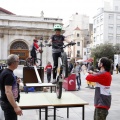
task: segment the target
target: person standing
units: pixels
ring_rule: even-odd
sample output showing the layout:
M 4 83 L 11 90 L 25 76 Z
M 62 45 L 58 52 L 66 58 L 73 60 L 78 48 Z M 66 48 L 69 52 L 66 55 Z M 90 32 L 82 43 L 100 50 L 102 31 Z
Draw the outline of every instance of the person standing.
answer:
M 119 68 L 117 63 L 116 68 L 116 74 L 118 74 L 118 68 Z
M 8 68 L 4 69 L 0 75 L 0 80 L 1 96 L 1 107 L 4 112 L 4 114 L 5 120 L 17 120 L 17 115 L 21 115 L 20 116 L 22 115 L 22 111 L 20 107 L 17 105 L 16 101 L 19 102 L 20 95 L 19 94 L 19 90 L 16 77 L 13 72 L 18 66 L 19 62 L 19 57 L 17 55 L 13 54 L 12 54 L 8 56 L 7 60 Z
M 35 60 L 36 62 L 37 56 L 36 50 L 37 52 L 38 50 L 41 54 L 43 52 L 39 46 L 38 43 L 38 39 L 36 37 L 33 41 L 32 49 L 31 49 L 30 53 L 31 57 L 33 60 L 34 65 L 36 65 Z
M 79 64 L 80 63 L 75 63 L 74 67 L 72 71 L 72 72 L 76 74 L 76 77 L 78 88 L 77 90 L 80 90 L 81 80 L 80 71 L 81 73 L 81 68 Z
M 48 62 L 47 66 L 45 67 L 45 71 L 47 74 L 47 78 L 49 84 L 51 80 L 51 78 L 52 66 L 50 62 Z
M 90 74 L 86 77 L 86 79 L 87 81 L 96 82 L 95 92 L 94 101 L 95 110 L 94 113 L 94 120 L 106 120 L 107 114 L 108 116 L 108 111 L 111 105 L 111 94 L 110 89 L 112 78 L 110 71 L 111 69 L 111 64 L 110 60 L 106 57 L 103 57 L 99 60 L 98 65 L 99 69 L 100 67 L 100 72 L 98 73 L 94 73 L 93 71 L 89 71 Z

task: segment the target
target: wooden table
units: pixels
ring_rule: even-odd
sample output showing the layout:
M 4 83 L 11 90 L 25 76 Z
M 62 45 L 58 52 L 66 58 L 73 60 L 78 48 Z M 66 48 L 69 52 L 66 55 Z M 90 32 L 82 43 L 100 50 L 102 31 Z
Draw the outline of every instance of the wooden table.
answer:
M 50 87 L 51 94 L 52 92 L 53 89 L 52 89 L 54 86 L 56 92 L 56 84 L 48 83 L 26 83 L 27 91 L 28 93 L 28 88 L 31 87 Z
M 45 120 L 48 120 L 48 108 L 49 106 L 53 106 L 54 112 L 54 120 L 56 120 L 56 108 L 67 108 L 67 117 L 69 117 L 69 107 L 82 107 L 82 120 L 86 119 L 85 118 L 85 108 L 84 106 L 89 104 L 83 100 L 79 97 L 69 92 L 63 92 L 62 97 L 61 99 L 58 99 L 56 95 L 56 93 L 33 93 L 25 94 L 21 94 L 20 103 L 18 105 L 23 109 L 38 109 L 45 108 Z M 39 116 L 41 114 L 40 112 Z

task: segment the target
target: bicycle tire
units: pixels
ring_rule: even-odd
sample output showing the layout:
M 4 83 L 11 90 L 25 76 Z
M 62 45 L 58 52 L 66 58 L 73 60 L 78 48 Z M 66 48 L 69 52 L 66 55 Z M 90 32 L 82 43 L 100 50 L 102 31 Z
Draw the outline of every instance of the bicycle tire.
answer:
M 57 79 L 56 90 L 57 98 L 60 99 L 61 99 L 62 95 L 62 82 L 59 82 L 59 76 Z
M 67 56 L 65 52 L 63 52 L 61 56 L 63 64 L 63 70 L 64 78 L 67 78 L 68 76 L 68 69 Z
M 41 59 L 37 58 L 35 59 L 35 63 L 37 67 L 41 66 Z
M 26 61 L 26 66 L 31 67 L 29 66 L 33 66 L 32 62 L 32 58 L 27 58 Z

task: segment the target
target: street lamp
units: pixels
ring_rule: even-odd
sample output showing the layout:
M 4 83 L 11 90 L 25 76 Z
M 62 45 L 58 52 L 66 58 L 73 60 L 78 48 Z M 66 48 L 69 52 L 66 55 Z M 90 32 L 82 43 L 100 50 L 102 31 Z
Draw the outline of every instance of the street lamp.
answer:
M 40 43 L 41 51 L 42 51 L 43 43 L 42 45 L 43 39 L 43 37 L 40 37 Z M 42 52 L 40 53 L 41 65 L 42 67 Z

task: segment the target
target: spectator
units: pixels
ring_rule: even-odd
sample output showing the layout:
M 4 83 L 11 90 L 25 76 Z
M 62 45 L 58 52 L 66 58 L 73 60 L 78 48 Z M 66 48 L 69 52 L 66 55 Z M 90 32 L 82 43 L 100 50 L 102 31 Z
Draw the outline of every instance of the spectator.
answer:
M 22 111 L 18 105 L 17 105 L 16 101 L 19 102 L 19 90 L 16 77 L 13 73 L 14 70 L 18 67 L 19 61 L 19 57 L 16 55 L 12 54 L 8 56 L 7 60 L 8 68 L 4 69 L 0 75 L 0 80 L 1 96 L 1 107 L 4 112 L 4 114 L 5 120 L 17 120 L 17 115 L 22 115 Z
M 49 84 L 51 80 L 51 78 L 52 66 L 50 62 L 49 61 L 46 67 L 45 66 L 45 71 L 47 74 L 47 80 Z
M 89 74 L 86 78 L 87 81 L 96 82 L 95 94 L 94 101 L 95 108 L 94 115 L 94 120 L 106 120 L 107 114 L 108 116 L 108 111 L 111 105 L 111 95 L 110 90 L 111 82 L 112 78 L 110 72 L 111 67 L 111 63 L 109 59 L 107 57 L 103 57 L 99 60 L 98 67 L 100 67 L 100 72 L 95 74 L 94 72 L 89 72 L 92 74 Z
M 68 70 L 70 74 L 72 70 L 73 69 L 73 65 L 71 61 L 68 61 Z
M 80 90 L 81 80 L 81 76 L 80 71 L 81 73 L 81 68 L 79 64 L 80 63 L 75 63 L 74 67 L 72 71 L 72 72 L 76 74 L 76 77 L 78 88 L 77 90 Z
M 118 68 L 119 68 L 117 63 L 116 68 L 116 74 L 118 74 Z

